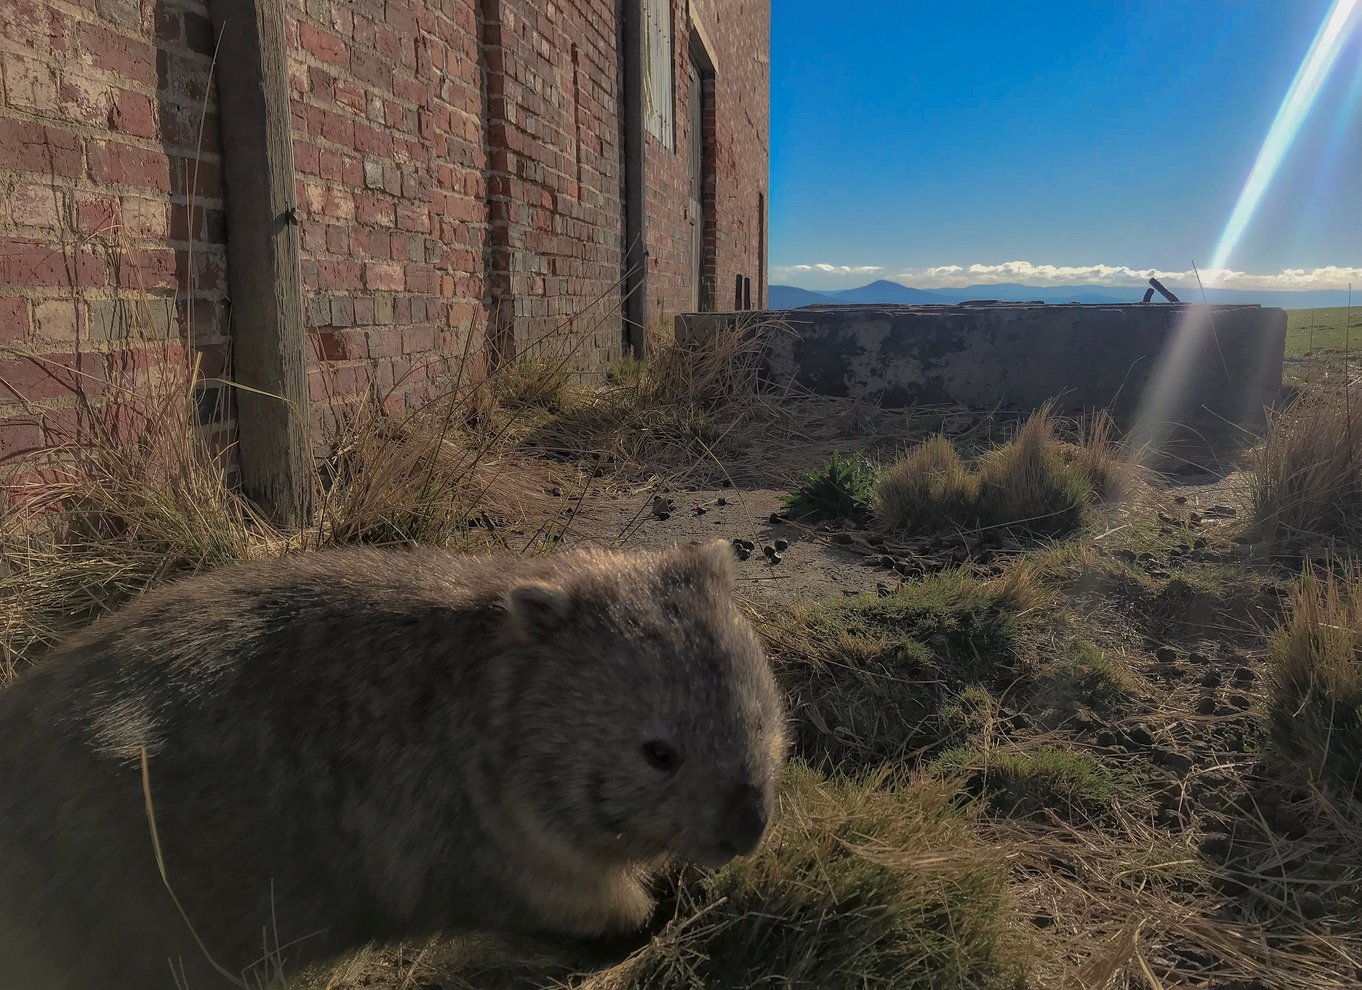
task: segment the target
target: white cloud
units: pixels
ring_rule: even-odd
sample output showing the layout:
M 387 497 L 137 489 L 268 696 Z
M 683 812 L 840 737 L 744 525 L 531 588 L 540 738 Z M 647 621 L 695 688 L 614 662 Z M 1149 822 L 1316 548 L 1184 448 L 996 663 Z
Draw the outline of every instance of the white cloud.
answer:
M 887 277 L 902 284 L 924 289 L 1007 283 L 1021 283 L 1035 286 L 1087 284 L 1113 286 L 1145 286 L 1151 276 L 1170 286 L 1193 287 L 1197 285 L 1197 272 L 1190 268 L 1181 272 L 1104 264 L 1076 265 L 1038 264 L 1021 260 L 992 264 L 950 264 L 905 270 Z M 1200 270 L 1200 280 L 1205 287 L 1270 290 L 1346 289 L 1350 283 L 1362 290 L 1362 267 L 1327 266 L 1310 269 L 1285 269 L 1276 273 L 1254 273 L 1228 269 Z M 812 288 L 836 288 L 859 284 L 859 277 L 884 272 L 884 266 L 816 264 L 772 266 L 771 281 L 817 282 Z
M 819 263 L 812 266 L 807 265 L 793 266 L 797 269 L 804 270 L 816 269 L 825 273 L 848 274 L 872 274 L 883 270 L 881 266 L 861 266 L 833 265 L 825 263 Z

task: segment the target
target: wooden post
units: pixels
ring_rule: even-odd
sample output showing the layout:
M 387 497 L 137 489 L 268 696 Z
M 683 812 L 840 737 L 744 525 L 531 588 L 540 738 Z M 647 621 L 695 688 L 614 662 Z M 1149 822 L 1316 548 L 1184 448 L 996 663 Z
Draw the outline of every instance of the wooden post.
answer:
M 242 387 L 237 389 L 238 454 L 243 490 L 277 525 L 293 529 L 307 520 L 311 505 L 310 430 L 301 293 L 299 232 L 294 211 L 294 176 L 286 47 L 281 0 L 209 0 L 218 46 L 216 70 L 221 123 L 234 380 Z

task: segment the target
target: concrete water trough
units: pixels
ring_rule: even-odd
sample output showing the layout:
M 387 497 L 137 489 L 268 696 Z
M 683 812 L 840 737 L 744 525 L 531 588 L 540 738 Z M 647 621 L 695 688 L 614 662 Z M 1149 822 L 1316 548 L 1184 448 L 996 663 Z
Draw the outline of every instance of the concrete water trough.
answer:
M 1281 392 L 1286 329 L 1285 310 L 1254 305 L 1207 305 L 1178 303 L 1062 304 L 982 302 L 957 305 L 831 305 L 797 309 L 680 315 L 676 319 L 677 340 L 702 346 L 706 337 L 734 325 L 760 337 L 763 374 L 777 384 L 793 381 L 817 394 L 858 398 L 889 408 L 950 403 L 978 409 L 1030 410 L 1053 398 L 1061 412 L 1083 412 L 1105 407 L 1120 421 L 1139 414 L 1179 423 L 1215 421 L 1257 427 Z

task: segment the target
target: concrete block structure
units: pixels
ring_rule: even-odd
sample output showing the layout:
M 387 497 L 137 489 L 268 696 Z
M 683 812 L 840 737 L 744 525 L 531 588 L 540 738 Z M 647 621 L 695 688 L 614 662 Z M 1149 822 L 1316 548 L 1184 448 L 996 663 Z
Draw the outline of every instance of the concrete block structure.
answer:
M 1133 304 L 1125 305 L 1062 305 L 989 303 L 984 305 L 862 306 L 816 306 L 786 311 L 677 317 L 677 339 L 699 343 L 722 327 L 744 323 L 763 338 L 762 358 L 765 374 L 777 382 L 794 382 L 818 394 L 858 398 L 887 407 L 951 403 L 976 409 L 1031 410 L 1052 399 L 1061 411 L 1080 413 L 1102 408 L 1126 422 L 1139 415 L 1179 423 L 1218 421 L 1253 426 L 1264 423 L 1264 410 L 1277 401 L 1281 390 L 1286 328 L 1286 311 L 1250 305 Z

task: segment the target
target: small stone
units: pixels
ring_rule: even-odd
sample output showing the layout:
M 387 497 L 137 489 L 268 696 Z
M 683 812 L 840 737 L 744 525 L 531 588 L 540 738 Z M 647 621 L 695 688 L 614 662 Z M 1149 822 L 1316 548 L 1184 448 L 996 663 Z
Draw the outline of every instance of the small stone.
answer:
M 776 554 L 776 550 L 774 546 L 768 544 L 763 546 L 763 553 L 767 558 L 771 558 Z
M 1210 696 L 1203 696 L 1198 700 L 1195 710 L 1198 715 L 1209 716 L 1215 713 L 1217 706 L 1216 700 Z
M 873 534 L 866 537 L 866 542 L 872 546 L 882 546 L 885 542 L 885 538 L 882 536 L 877 534 Z
M 1201 679 L 1200 683 L 1204 687 L 1213 689 L 1219 687 L 1222 682 L 1222 676 L 1220 671 L 1212 669 L 1205 674 Z
M 883 556 L 877 554 L 864 557 L 862 562 L 863 566 L 872 567 L 878 567 L 883 565 Z
M 1231 707 L 1240 711 L 1247 710 L 1251 705 L 1250 699 L 1241 694 L 1235 694 L 1228 697 L 1228 702 Z
M 1182 754 L 1164 750 L 1155 750 L 1151 755 L 1155 762 L 1179 775 L 1185 775 L 1192 769 L 1193 761 L 1188 757 Z
M 1241 665 L 1234 670 L 1233 678 L 1236 682 L 1245 683 L 1250 683 L 1254 681 L 1256 676 L 1253 670 L 1246 666 Z
M 1143 726 L 1137 725 L 1126 731 L 1126 736 L 1129 741 L 1134 744 L 1141 747 L 1150 747 L 1153 743 L 1153 735 Z
M 885 554 L 880 557 L 880 564 L 886 567 L 893 568 L 897 561 L 892 555 Z
M 1166 646 L 1161 646 L 1155 652 L 1155 657 L 1160 663 L 1169 664 L 1174 663 L 1178 660 L 1178 655 L 1176 651 L 1170 647 Z
M 1201 854 L 1209 859 L 1220 860 L 1226 859 L 1233 845 L 1231 835 L 1224 833 L 1209 833 L 1201 840 L 1198 847 Z
M 665 521 L 669 519 L 672 513 L 663 511 L 661 512 L 655 512 L 654 515 L 657 520 L 661 521 Z
M 554 486 L 550 491 L 551 496 L 556 497 L 563 497 L 564 493 L 562 488 L 558 486 Z
M 789 545 L 788 541 L 784 539 L 777 539 L 774 543 L 774 547 L 777 552 L 782 552 L 782 553 L 788 549 Z
M 1209 657 L 1203 653 L 1197 652 L 1190 652 L 1187 657 L 1188 661 L 1194 664 L 1201 665 L 1209 662 Z
M 708 510 L 703 506 L 696 506 L 693 511 L 696 516 L 700 516 L 706 514 Z
M 835 543 L 844 545 L 853 543 L 853 538 L 850 533 L 842 532 L 838 532 L 832 535 L 832 541 Z
M 1176 503 L 1174 504 L 1183 505 L 1187 504 L 1188 500 L 1186 496 L 1182 495 L 1176 495 L 1173 500 Z
M 1318 894 L 1311 892 L 1305 892 L 1297 895 L 1297 905 L 1300 915 L 1307 920 L 1318 920 L 1324 917 L 1329 913 L 1329 909 L 1324 899 Z
M 1096 745 L 1106 748 L 1114 748 L 1118 743 L 1117 735 L 1110 730 L 1101 730 L 1096 734 L 1095 739 Z
M 739 547 L 735 547 L 735 554 L 740 561 L 745 561 L 750 558 L 752 552 L 745 547 L 737 546 Z
M 773 525 L 781 524 L 785 521 L 781 514 L 772 512 L 769 517 L 769 523 Z
M 726 497 L 719 496 L 715 501 L 715 505 L 722 507 L 728 504 Z
M 769 561 L 773 566 L 782 562 L 783 558 L 781 554 L 777 552 L 774 552 L 768 555 Z

